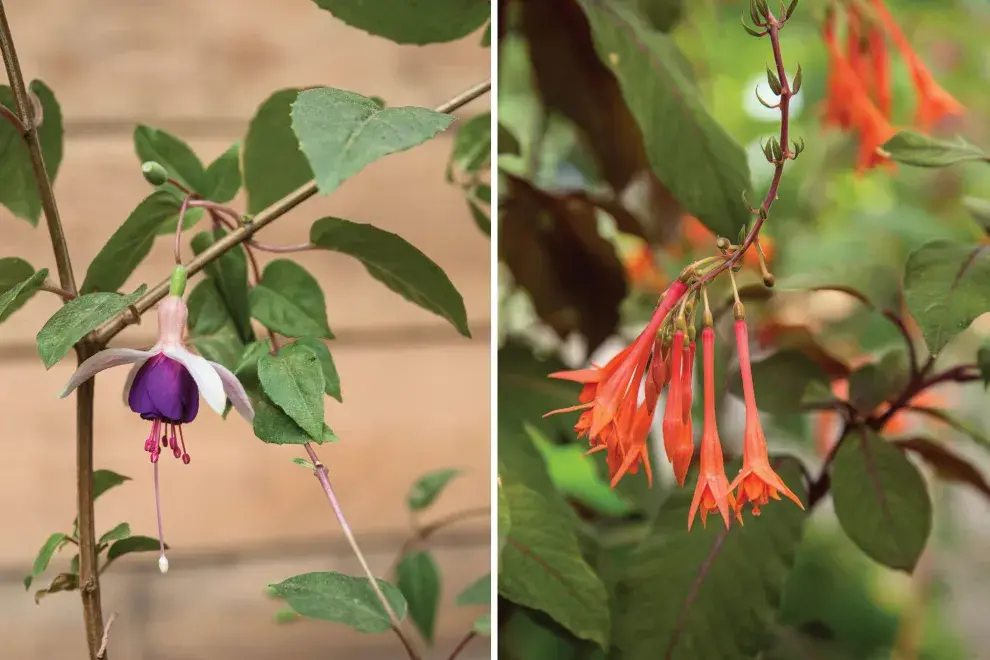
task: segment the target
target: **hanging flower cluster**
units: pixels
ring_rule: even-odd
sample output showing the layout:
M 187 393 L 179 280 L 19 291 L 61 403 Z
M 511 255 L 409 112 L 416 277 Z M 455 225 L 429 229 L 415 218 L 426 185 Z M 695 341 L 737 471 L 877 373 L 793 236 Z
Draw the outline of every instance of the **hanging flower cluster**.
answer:
M 151 429 L 143 445 L 154 468 L 154 485 L 160 549 L 159 568 L 163 574 L 169 570 L 163 537 L 158 468 L 159 457 L 164 449 L 169 449 L 175 458 L 188 465 L 191 459 L 184 442 L 183 425 L 191 423 L 198 416 L 200 395 L 218 414 L 223 414 L 228 398 L 235 410 L 250 423 L 255 414 L 245 390 L 235 375 L 223 366 L 190 352 L 184 345 L 188 309 L 182 297 L 186 281 L 185 269 L 178 265 L 173 274 L 169 295 L 158 304 L 159 341 L 150 349 L 111 348 L 101 351 L 84 361 L 63 388 L 60 397 L 67 396 L 86 380 L 111 367 L 133 365 L 125 382 L 124 398 L 132 411 L 151 423 Z
M 582 411 L 574 428 L 579 438 L 587 435 L 590 445 L 587 455 L 605 450 L 613 489 L 626 474 L 636 473 L 642 464 L 651 485 L 652 472 L 649 460 L 648 436 L 661 392 L 668 387 L 662 425 L 665 452 L 679 486 L 684 487 L 694 451 L 692 414 L 695 349 L 694 295 L 686 297 L 688 276 L 682 276 L 668 288 L 645 329 L 631 344 L 603 366 L 552 373 L 549 377 L 577 382 L 583 385 L 578 405 L 546 414 Z M 699 475 L 687 525 L 689 530 L 699 509 L 703 525 L 709 512 L 718 512 L 728 527 L 730 509 L 741 523 L 741 508 L 750 502 L 754 516 L 771 499 L 780 499 L 781 492 L 803 509 L 800 499 L 789 489 L 769 464 L 766 442 L 757 411 L 750 364 L 748 333 L 741 304 L 737 304 L 735 329 L 746 411 L 742 469 L 730 485 L 726 476 L 714 409 L 714 334 L 706 297 L 702 336 L 704 355 L 704 412 Z M 640 401 L 640 389 L 646 392 Z
M 836 29 L 839 16 L 834 4 L 829 7 L 824 26 L 824 40 L 828 53 L 829 72 L 823 121 L 825 125 L 856 133 L 859 145 L 857 164 L 858 171 L 893 163 L 877 150 L 896 133 L 891 123 L 892 97 L 888 40 L 892 43 L 908 67 L 915 91 L 917 103 L 914 125 L 921 130 L 929 130 L 946 117 L 964 115 L 964 107 L 937 84 L 933 76 L 912 47 L 883 0 L 870 0 L 868 5 L 860 0 L 841 3 L 845 27 L 845 49 L 840 44 Z

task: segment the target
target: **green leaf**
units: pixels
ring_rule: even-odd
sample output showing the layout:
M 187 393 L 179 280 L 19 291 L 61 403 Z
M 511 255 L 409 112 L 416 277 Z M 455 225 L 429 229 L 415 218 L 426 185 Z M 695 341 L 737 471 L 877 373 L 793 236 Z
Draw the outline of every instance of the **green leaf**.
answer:
M 93 472 L 93 482 L 94 486 L 93 493 L 93 498 L 94 502 L 102 495 L 111 489 L 124 483 L 131 480 L 131 478 L 106 469 L 100 469 Z
M 256 214 L 312 179 L 313 173 L 292 129 L 291 108 L 299 93 L 299 89 L 284 89 L 274 93 L 261 104 L 250 122 L 243 149 L 243 181 L 247 194 L 248 213 Z
M 264 442 L 271 444 L 303 444 L 314 441 L 299 425 L 280 408 L 265 397 L 254 401 L 255 415 L 253 423 L 253 430 L 256 436 Z M 322 428 L 322 436 L 319 440 L 315 440 L 319 445 L 328 442 L 335 442 L 339 439 L 325 423 Z
M 425 474 L 416 481 L 410 490 L 407 497 L 407 505 L 411 511 L 421 511 L 430 507 L 436 500 L 447 486 L 451 480 L 463 472 L 459 469 L 441 469 Z
M 490 636 L 491 632 L 491 613 L 485 613 L 478 618 L 474 623 L 471 630 L 481 636 Z
M 265 394 L 315 440 L 322 440 L 324 423 L 324 393 L 325 385 L 321 366 L 315 353 L 304 345 L 291 344 L 282 348 L 277 355 L 266 355 L 260 358 L 258 364 L 258 374 Z
M 383 156 L 407 150 L 428 140 L 447 128 L 454 121 L 450 115 L 423 108 L 410 107 L 383 108 L 373 100 L 356 93 L 327 87 L 301 91 L 292 106 L 292 127 L 315 175 L 317 185 L 324 195 L 336 190 L 341 183 Z
M 125 221 L 114 233 L 90 264 L 81 288 L 82 293 L 117 291 L 150 252 L 160 226 L 169 219 L 175 217 L 181 205 L 170 191 L 158 190 L 147 197 L 133 210 Z
M 407 300 L 446 319 L 464 336 L 470 337 L 465 307 L 461 296 L 442 269 L 419 250 L 397 235 L 370 225 L 329 217 L 316 221 L 310 230 L 310 240 L 313 245 L 352 256 L 361 261 L 370 275 Z
M 758 362 L 752 363 L 752 369 L 757 406 L 762 410 L 775 414 L 793 413 L 802 409 L 803 404 L 808 403 L 808 397 L 830 389 L 829 379 L 820 365 L 802 352 L 794 350 L 782 350 Z M 730 380 L 729 391 L 742 398 L 742 384 L 737 372 Z
M 846 534 L 872 559 L 891 568 L 912 571 L 927 541 L 932 525 L 932 506 L 923 477 L 916 468 L 895 446 L 876 435 L 873 431 L 861 428 L 845 437 L 835 457 L 831 478 L 831 488 L 836 516 Z
M 936 355 L 957 335 L 966 329 L 977 317 L 990 310 L 990 247 L 982 245 L 970 245 L 937 239 L 922 246 L 910 254 L 905 267 L 904 282 L 904 296 L 908 309 L 921 328 L 925 340 L 932 355 Z
M 207 175 L 199 158 L 185 142 L 166 131 L 139 124 L 134 130 L 134 142 L 135 150 L 141 162 L 155 161 L 165 168 L 169 176 L 193 191 L 205 196 L 209 190 Z
M 131 532 L 130 525 L 125 522 L 119 524 L 112 529 L 101 536 L 98 542 L 99 547 L 115 541 L 119 541 L 127 538 L 131 536 Z
M 37 272 L 28 262 L 23 259 L 15 257 L 0 258 L 0 296 L 29 278 Z
M 918 456 L 934 469 L 936 476 L 945 481 L 969 485 L 984 495 L 990 498 L 990 485 L 980 471 L 972 462 L 953 452 L 941 443 L 921 437 L 893 441 L 896 446 L 903 451 L 910 451 Z
M 497 534 L 498 538 L 497 557 L 497 566 L 499 574 L 501 574 L 502 560 L 502 554 L 508 538 L 512 523 L 508 500 L 503 489 L 499 483 L 497 490 Z M 503 471 L 500 467 L 499 474 Z
M 341 402 L 342 401 L 340 378 L 331 354 L 327 345 L 321 340 L 311 337 L 303 337 L 298 339 L 292 343 L 307 347 L 317 355 L 323 372 L 326 394 Z
M 79 576 L 74 574 L 66 573 L 61 573 L 55 576 L 47 588 L 37 591 L 34 596 L 35 604 L 40 604 L 41 599 L 47 595 L 54 593 L 65 591 L 72 591 L 79 588 Z
M 187 325 L 189 330 L 187 343 L 205 358 L 233 370 L 244 352 L 244 345 L 224 303 L 213 281 L 206 278 L 197 283 L 189 295 Z
M 898 133 L 881 147 L 889 153 L 892 160 L 909 165 L 935 168 L 948 166 L 962 162 L 979 160 L 988 161 L 988 156 L 983 150 L 959 137 L 955 141 L 939 140 L 911 130 L 906 130 Z
M 48 276 L 48 269 L 43 269 L 32 274 L 29 273 L 27 278 L 15 284 L 7 285 L 6 280 L 3 284 L 4 288 L 0 296 L 0 324 L 27 302 L 40 288 Z M 7 272 L 13 275 L 18 266 L 10 265 Z M 9 263 L 11 259 L 2 260 Z M 17 261 L 22 261 L 13 257 Z
M 912 410 L 917 412 L 926 414 L 945 423 L 953 428 L 957 431 L 966 435 L 972 440 L 986 449 L 990 449 L 990 438 L 979 428 L 961 419 L 954 414 L 944 410 L 936 408 L 921 406 L 912 406 Z
M 976 222 L 985 233 L 990 233 L 990 200 L 972 197 L 964 197 L 962 201 L 968 211 Z
M 434 639 L 441 592 L 441 580 L 440 569 L 432 555 L 426 551 L 414 551 L 402 557 L 396 571 L 397 585 L 408 604 L 409 615 L 428 646 L 432 646 Z
M 257 372 L 257 363 L 261 357 L 271 352 L 271 346 L 270 341 L 268 338 L 252 342 L 246 346 L 235 367 L 233 370 L 235 374 L 239 376 Z
M 671 37 L 651 30 L 634 10 L 623 3 L 607 3 L 600 0 L 579 0 L 588 18 L 598 56 L 615 75 L 628 106 L 640 127 L 650 164 L 655 174 L 683 207 L 719 235 L 733 237 L 750 219 L 750 214 L 742 201 L 742 193 L 750 191 L 750 174 L 745 152 L 712 117 L 705 108 L 696 87 L 686 74 L 683 65 L 684 57 Z
M 42 210 L 41 203 L 34 177 L 29 152 L 25 142 L 10 122 L 0 120 L 0 205 L 5 206 L 16 216 L 28 221 L 33 226 L 37 226 Z M 43 82 L 35 80 L 30 83 L 29 88 L 37 97 L 41 104 L 43 112 L 43 121 L 38 133 L 47 174 L 54 184 L 62 159 L 64 135 L 61 111 L 52 91 Z M 12 109 L 16 107 L 11 90 L 5 86 L 0 86 L 0 104 Z
M 362 633 L 379 633 L 389 631 L 392 623 L 378 599 L 368 579 L 349 576 L 332 572 L 313 572 L 292 577 L 280 583 L 271 585 L 279 598 L 283 598 L 292 609 L 305 617 L 345 624 Z M 376 579 L 377 583 L 400 621 L 406 617 L 406 603 L 399 589 L 384 580 Z
M 491 587 L 492 577 L 490 572 L 480 577 L 473 583 L 464 589 L 457 597 L 456 604 L 461 606 L 490 605 L 492 601 L 491 596 Z
M 252 316 L 265 326 L 287 337 L 305 337 L 334 338 L 327 321 L 326 306 L 323 292 L 317 280 L 303 267 L 288 259 L 278 259 L 269 263 L 265 268 L 260 282 L 251 289 L 249 297 Z
M 575 529 L 570 519 L 560 507 L 567 506 L 521 483 L 503 484 L 502 488 L 512 514 L 512 522 L 502 554 L 498 588 L 501 596 L 517 604 L 543 611 L 577 637 L 593 641 L 603 648 L 607 646 L 610 623 L 607 592 L 604 585 L 582 556 Z
M 96 470 L 93 474 L 93 502 L 109 490 L 126 482 L 132 480 L 128 477 L 114 472 L 110 470 Z M 78 516 L 73 520 L 73 536 L 78 538 Z
M 298 457 L 293 457 L 291 460 L 292 462 L 297 464 L 310 470 L 315 470 L 315 465 L 309 461 L 305 459 Z
M 492 24 L 490 20 L 487 24 L 481 40 L 481 46 L 485 48 L 489 48 L 491 44 L 491 36 Z
M 205 174 L 208 190 L 204 195 L 208 199 L 216 203 L 225 204 L 234 198 L 242 185 L 240 166 L 240 143 L 235 143 L 207 167 Z
M 106 292 L 82 295 L 66 303 L 49 319 L 37 335 L 38 352 L 47 370 L 62 359 L 80 339 L 106 321 L 125 309 L 143 295 L 147 285 L 142 286 L 130 295 Z
M 476 225 L 481 232 L 490 237 L 491 233 L 491 222 L 489 214 L 477 205 L 473 200 L 469 199 L 468 204 L 469 210 Z
M 54 555 L 65 545 L 69 542 L 69 536 L 63 533 L 53 533 L 47 539 L 39 551 L 33 563 L 31 574 L 25 577 L 24 581 L 25 589 L 29 588 L 34 578 L 39 576 L 46 571 Z
M 372 4 L 342 0 L 314 0 L 317 5 L 349 25 L 400 44 L 424 44 L 450 42 L 466 36 L 481 27 L 490 17 L 492 11 L 491 4 L 486 0 L 423 0 L 414 3 L 401 0 L 379 0 Z
M 242 246 L 237 245 L 203 268 L 207 277 L 213 281 L 224 303 L 242 341 L 246 343 L 255 339 L 251 323 L 251 311 L 249 296 L 247 257 Z M 212 233 L 208 231 L 201 232 L 193 237 L 191 244 L 196 255 L 200 254 L 215 242 L 227 234 L 221 229 Z
M 865 414 L 870 414 L 882 403 L 891 399 L 906 388 L 909 375 L 908 357 L 904 349 L 894 349 L 885 354 L 879 362 L 863 365 L 849 376 L 849 399 L 856 408 Z
M 151 537 L 138 535 L 128 537 L 117 541 L 111 544 L 107 556 L 107 565 L 120 557 L 130 553 L 159 551 L 161 546 L 158 539 Z M 168 544 L 165 544 L 165 550 L 169 549 Z
M 708 518 L 712 527 L 702 526 L 699 519 L 689 533 L 686 526 L 693 488 L 675 490 L 661 508 L 648 535 L 624 563 L 625 571 L 617 587 L 612 642 L 626 658 L 649 658 L 727 660 L 757 657 L 770 640 L 785 584 L 794 562 L 806 514 L 787 499 L 771 502 L 760 517 L 747 516 L 743 527 L 734 522 L 728 531 L 717 514 Z M 807 499 L 801 487 L 801 475 L 795 460 L 773 461 L 775 470 L 800 498 Z M 739 462 L 725 467 L 733 475 Z
M 446 176 L 449 182 L 451 180 L 454 167 L 463 172 L 469 174 L 475 174 L 490 163 L 491 149 L 491 113 L 485 113 L 475 116 L 463 123 L 458 129 L 450 159 L 447 166 Z
M 583 556 L 577 534 L 576 517 L 568 505 L 554 489 L 547 475 L 542 458 L 521 429 L 511 432 L 501 429 L 503 420 L 499 418 L 499 493 L 505 500 L 498 507 L 512 512 L 502 552 L 498 581 L 499 595 L 517 604 L 544 612 L 578 638 L 591 640 L 603 648 L 607 647 L 610 625 L 608 597 L 604 584 Z

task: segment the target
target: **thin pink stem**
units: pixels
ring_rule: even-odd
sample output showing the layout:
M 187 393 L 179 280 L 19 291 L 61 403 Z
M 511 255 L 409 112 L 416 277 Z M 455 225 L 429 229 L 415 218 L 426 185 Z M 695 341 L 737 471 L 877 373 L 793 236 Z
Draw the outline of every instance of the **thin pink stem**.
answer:
M 245 223 L 241 215 L 229 207 L 206 200 L 193 200 L 189 205 L 208 209 L 213 213 L 228 217 L 222 222 L 226 228 L 233 230 Z M 248 239 L 245 243 L 258 250 L 275 253 L 292 253 L 309 250 L 318 248 L 308 242 L 298 244 L 281 246 L 268 244 Z
M 0 117 L 2 117 L 11 123 L 17 132 L 21 135 L 23 135 L 28 132 L 26 128 L 14 111 L 13 111 L 1 104 L 0 105 Z
M 476 632 L 472 630 L 462 639 L 449 656 L 448 660 L 455 660 L 473 639 L 477 636 Z
M 175 263 L 178 265 L 182 265 L 181 251 L 181 238 L 183 229 L 183 225 L 186 213 L 190 205 L 191 197 L 187 195 L 183 201 L 179 211 L 174 244 L 174 253 Z
M 370 584 L 391 622 L 393 628 L 408 652 L 410 658 L 417 660 L 421 657 L 402 629 L 400 621 L 390 603 L 381 588 L 375 576 L 366 560 L 347 521 L 330 481 L 327 467 L 321 462 L 310 442 L 303 445 L 314 466 L 314 473 L 319 481 L 350 546 L 368 579 Z
M 56 294 L 66 301 L 73 300 L 76 296 L 51 282 L 45 280 L 39 288 L 42 290 Z

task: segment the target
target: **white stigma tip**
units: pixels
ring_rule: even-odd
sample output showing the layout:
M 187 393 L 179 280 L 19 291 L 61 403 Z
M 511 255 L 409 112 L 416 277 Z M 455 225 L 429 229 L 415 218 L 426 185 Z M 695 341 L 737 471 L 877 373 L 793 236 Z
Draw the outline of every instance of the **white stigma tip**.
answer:
M 158 563 L 160 572 L 164 574 L 168 572 L 169 564 L 166 557 L 163 553 L 159 558 Z

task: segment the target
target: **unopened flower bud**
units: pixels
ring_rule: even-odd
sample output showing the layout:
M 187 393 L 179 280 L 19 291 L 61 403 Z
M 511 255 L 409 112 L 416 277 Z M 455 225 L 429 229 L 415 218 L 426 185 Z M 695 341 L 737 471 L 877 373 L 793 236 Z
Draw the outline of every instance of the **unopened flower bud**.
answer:
M 169 563 L 164 553 L 162 553 L 159 558 L 158 563 L 160 572 L 164 574 L 168 572 Z
M 164 185 L 168 179 L 168 174 L 164 167 L 160 164 L 154 161 L 148 161 L 142 164 L 142 175 L 151 185 L 158 186 Z

